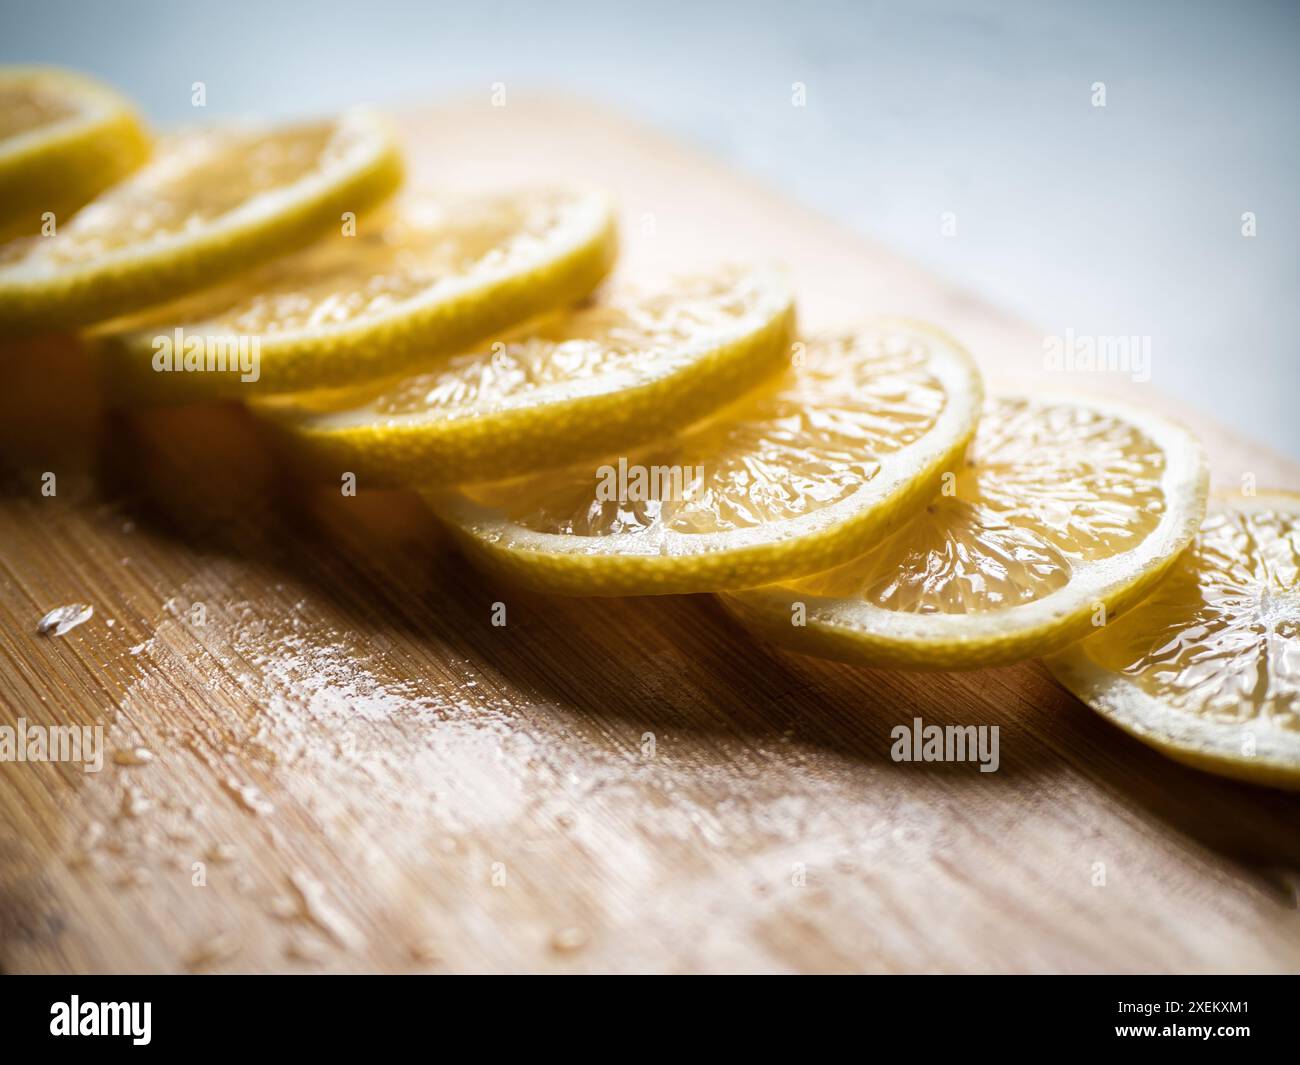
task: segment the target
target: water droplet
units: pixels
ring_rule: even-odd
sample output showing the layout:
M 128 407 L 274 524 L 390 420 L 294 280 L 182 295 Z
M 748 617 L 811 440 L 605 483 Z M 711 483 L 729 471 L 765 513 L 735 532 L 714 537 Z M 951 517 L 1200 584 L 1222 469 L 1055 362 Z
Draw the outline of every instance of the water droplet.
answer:
M 147 885 L 151 879 L 151 875 L 148 869 L 142 866 L 135 866 L 124 872 L 119 881 L 119 885 L 125 887 L 137 887 Z
M 575 952 L 585 947 L 588 941 L 587 933 L 581 928 L 574 926 L 569 926 L 555 932 L 551 938 L 551 947 L 555 952 L 566 953 Z
M 320 937 L 308 932 L 297 931 L 291 934 L 286 943 L 285 952 L 288 957 L 308 963 L 318 963 L 326 957 L 331 949 L 329 944 Z
M 104 826 L 96 820 L 88 823 L 80 835 L 77 848 L 72 851 L 68 858 L 69 867 L 82 867 L 93 864 L 96 850 L 103 840 L 105 833 Z
M 265 816 L 274 812 L 274 806 L 262 796 L 261 792 L 254 785 L 244 785 L 233 778 L 228 778 L 222 783 L 226 789 L 246 811 L 257 816 Z
M 301 908 L 297 899 L 288 895 L 277 894 L 269 900 L 268 908 L 272 915 L 281 920 L 288 921 L 298 918 L 301 914 Z
M 431 964 L 442 961 L 441 952 L 436 941 L 431 938 L 423 938 L 412 943 L 409 948 L 409 953 L 412 960 L 418 963 Z
M 327 901 L 325 887 L 308 873 L 299 871 L 291 875 L 289 881 L 298 899 L 298 915 L 314 924 L 342 946 L 355 947 L 360 937 L 349 921 Z
M 234 845 L 226 843 L 212 845 L 207 852 L 207 858 L 210 862 L 221 864 L 232 862 L 238 857 L 238 850 Z
M 188 968 L 197 969 L 220 963 L 233 957 L 240 950 L 237 942 L 230 934 L 222 932 L 197 945 L 187 957 L 185 963 Z
M 123 817 L 130 818 L 137 818 L 152 808 L 152 803 L 138 787 L 128 787 L 123 793 L 120 811 Z
M 60 637 L 90 619 L 93 615 L 94 607 L 87 604 L 70 604 L 50 610 L 38 621 L 37 630 L 38 634 Z

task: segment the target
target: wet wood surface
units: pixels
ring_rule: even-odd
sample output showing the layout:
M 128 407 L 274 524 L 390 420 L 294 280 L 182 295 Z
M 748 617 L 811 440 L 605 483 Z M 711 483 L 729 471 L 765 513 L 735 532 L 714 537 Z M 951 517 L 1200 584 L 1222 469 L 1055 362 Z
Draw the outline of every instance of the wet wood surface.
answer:
M 250 419 L 233 405 L 129 413 L 104 409 L 94 366 L 73 342 L 54 338 L 5 349 L 0 424 L 0 724 L 102 726 L 107 754 L 99 773 L 71 764 L 0 762 L 0 964 L 6 972 L 363 971 L 1294 971 L 1300 967 L 1300 798 L 1196 774 L 1127 739 L 1058 688 L 1038 662 L 963 676 L 865 671 L 783 653 L 751 639 L 707 596 L 596 602 L 537 597 L 488 581 L 455 555 L 414 496 L 361 489 L 355 498 L 295 488 L 269 458 Z M 607 185 L 621 197 L 626 271 L 645 274 L 753 258 L 789 264 L 809 327 L 843 325 L 875 310 L 916 315 L 946 328 L 969 345 L 994 384 L 1112 389 L 1165 409 L 1156 386 L 1044 374 L 1042 334 L 676 143 L 570 101 L 513 99 L 505 109 L 470 103 L 409 113 L 404 123 L 418 181 L 459 190 L 562 177 Z M 889 730 L 911 720 L 1001 727 L 1001 769 L 981 775 L 972 764 L 893 764 Z M 1206 441 L 1218 483 L 1300 488 L 1298 466 L 1216 427 L 1205 412 L 1174 411 Z M 90 603 L 94 617 L 60 638 L 37 634 L 37 622 L 50 608 Z M 507 604 L 507 626 L 492 626 L 495 602 Z

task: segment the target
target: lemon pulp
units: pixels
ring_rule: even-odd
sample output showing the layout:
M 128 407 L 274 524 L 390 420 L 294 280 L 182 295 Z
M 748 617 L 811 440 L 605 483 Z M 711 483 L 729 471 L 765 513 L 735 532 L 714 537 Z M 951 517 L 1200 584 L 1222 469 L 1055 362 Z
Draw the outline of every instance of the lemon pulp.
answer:
M 1066 586 L 1076 566 L 1124 552 L 1136 546 L 1155 529 L 1166 507 L 1162 485 L 1165 455 L 1139 427 L 1105 413 L 1074 405 L 1046 406 L 1026 398 L 1001 398 L 991 402 L 964 467 L 950 481 L 952 495 L 941 495 L 886 544 L 837 570 L 807 579 L 799 588 L 821 596 L 857 596 L 885 610 L 945 614 L 979 613 L 1031 602 Z
M 1263 718 L 1300 734 L 1300 525 L 1295 514 L 1268 509 L 1254 512 L 1220 511 L 1209 516 L 1188 555 L 1137 611 L 1120 618 L 1088 642 L 1087 653 L 1100 665 L 1134 680 L 1146 693 L 1168 699 L 1173 708 L 1232 723 Z
M 548 392 L 598 384 L 602 390 L 630 388 L 668 374 L 723 337 L 764 319 L 775 304 L 765 279 L 742 271 L 727 271 L 679 280 L 663 291 L 648 293 L 630 286 L 615 290 L 607 297 L 570 315 L 551 316 L 526 329 L 525 334 L 481 351 L 453 357 L 445 367 L 401 381 L 377 394 L 367 405 L 365 414 L 351 414 L 348 418 L 422 416 L 434 411 L 449 418 L 467 417 L 545 396 Z
M 361 110 L 330 121 L 307 123 L 276 130 L 226 128 L 177 134 L 163 139 L 145 167 L 105 191 L 48 236 L 18 238 L 0 246 L 0 331 L 13 334 L 60 330 L 122 316 L 208 286 L 279 255 L 301 248 L 337 224 L 341 211 L 365 209 L 388 195 L 400 179 L 401 163 L 385 123 Z
M 1218 773 L 1290 787 L 1300 787 L 1300 495 L 1267 492 L 1256 498 L 1217 499 L 1191 548 L 1181 557 L 1168 578 L 1141 605 L 1088 638 L 1047 659 L 1049 667 L 1064 684 L 1110 720 L 1174 758 Z
M 684 498 L 661 498 L 671 482 L 660 480 L 651 499 L 605 502 L 593 497 L 595 482 L 590 465 L 571 469 L 558 476 L 505 486 L 482 486 L 466 489 L 474 500 L 500 508 L 512 523 L 541 533 L 603 537 L 668 530 L 685 535 L 740 531 L 809 515 L 858 491 L 880 471 L 882 457 L 912 445 L 932 430 L 945 407 L 946 388 L 929 363 L 926 338 L 903 332 L 842 337 L 806 346 L 803 366 L 771 391 L 709 425 L 638 459 L 642 467 L 703 468 L 704 475 L 697 489 Z
M 640 445 L 724 405 L 731 397 L 771 376 L 788 358 L 793 316 L 792 297 L 783 279 L 767 270 L 728 269 L 704 276 L 679 279 L 652 291 L 617 284 L 577 310 L 547 315 L 470 351 L 435 361 L 433 370 L 356 388 L 289 397 L 258 406 L 319 460 L 381 480 L 407 479 L 424 485 L 488 480 L 551 467 L 608 449 Z
M 10 88 L 3 92 L 3 106 L 0 110 L 0 141 L 48 126 L 75 115 L 79 112 L 66 97 L 36 85 L 29 84 Z
M 409 197 L 396 209 L 384 211 L 373 223 L 361 226 L 355 236 L 324 241 L 310 249 L 264 267 L 256 276 L 233 291 L 228 299 L 211 306 L 193 328 L 204 332 L 261 335 L 265 340 L 281 334 L 345 325 L 389 313 L 406 301 L 451 283 L 466 284 L 479 275 L 521 268 L 545 256 L 547 248 L 591 213 L 590 204 L 579 195 L 550 190 L 502 197 L 442 201 L 429 197 Z
M 740 399 L 685 433 L 629 454 L 577 463 L 549 474 L 430 495 L 434 505 L 464 536 L 473 553 L 526 583 L 570 594 L 647 594 L 739 588 L 822 569 L 857 552 L 864 539 L 885 531 L 934 491 L 939 472 L 957 461 L 978 417 L 981 382 L 968 356 L 943 335 L 913 323 L 887 319 L 852 335 L 801 342 L 794 349 L 795 367 L 774 382 Z M 642 490 L 610 494 L 608 474 L 615 467 L 640 471 Z
M 139 166 L 150 153 L 150 139 L 128 103 L 107 87 L 79 75 L 47 67 L 0 67 L 0 242 L 50 231 L 51 224 L 62 225 L 78 208 Z
M 201 229 L 253 197 L 286 186 L 345 150 L 345 142 L 334 136 L 337 126 L 322 123 L 287 129 L 272 137 L 250 131 L 218 130 L 178 134 L 160 139 L 152 164 L 130 181 L 117 186 L 79 212 L 59 233 L 57 240 L 34 238 L 0 247 L 0 267 L 21 259 L 31 271 L 52 270 L 102 257 L 143 242 L 160 242 Z
M 1206 475 L 1199 445 L 1182 429 L 1142 412 L 1093 401 L 1008 396 L 989 402 L 966 460 L 945 474 L 941 492 L 888 538 L 844 564 L 789 584 L 727 596 L 728 603 L 774 641 L 848 661 L 913 668 L 972 668 L 1042 654 L 1082 635 L 1093 621 L 1125 608 L 1158 580 L 1192 536 L 1205 507 Z

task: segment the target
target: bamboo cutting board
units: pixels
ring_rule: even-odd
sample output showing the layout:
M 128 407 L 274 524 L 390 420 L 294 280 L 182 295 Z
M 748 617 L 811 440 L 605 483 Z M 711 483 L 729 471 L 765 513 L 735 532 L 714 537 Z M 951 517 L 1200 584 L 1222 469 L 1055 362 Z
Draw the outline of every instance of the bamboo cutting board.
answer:
M 1113 729 L 1059 689 L 1038 663 L 961 676 L 858 670 L 779 652 L 750 639 L 708 596 L 595 602 L 536 597 L 485 580 L 453 553 L 414 498 L 362 489 L 355 498 L 297 491 L 270 464 L 242 412 L 225 406 L 124 415 L 103 410 L 91 367 L 72 343 L 45 340 L 6 354 L 0 409 L 0 712 L 3 723 L 103 725 L 108 753 L 101 773 L 66 764 L 0 764 L 0 964 L 9 972 L 238 971 L 1117 971 L 1300 970 L 1300 798 L 1218 780 L 1168 762 Z M 571 178 L 611 187 L 624 207 L 625 270 L 649 274 L 731 259 L 780 260 L 793 271 L 805 326 L 836 326 L 880 310 L 930 319 L 968 344 L 993 383 L 1043 384 L 1041 334 L 673 143 L 570 101 L 513 99 L 504 109 L 470 103 L 410 114 L 405 122 L 416 178 L 449 189 Z M 891 763 L 889 730 L 911 720 L 1001 727 L 1001 768 Z M 1176 412 L 1203 435 L 1219 483 L 1300 488 L 1300 468 L 1185 412 Z M 36 635 L 36 621 L 53 606 L 89 602 L 94 618 L 59 639 Z M 1051 387 L 1126 387 L 1121 382 L 1055 377 Z M 1149 387 L 1130 386 L 1135 401 L 1164 406 Z M 507 604 L 507 626 L 491 625 L 495 602 Z

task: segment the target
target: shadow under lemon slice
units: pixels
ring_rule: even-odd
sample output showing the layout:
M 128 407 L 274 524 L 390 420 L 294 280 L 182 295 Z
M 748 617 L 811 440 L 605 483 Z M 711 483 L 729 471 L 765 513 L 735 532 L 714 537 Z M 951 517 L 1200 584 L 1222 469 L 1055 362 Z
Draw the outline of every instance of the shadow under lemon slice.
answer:
M 1224 776 L 1300 790 L 1300 494 L 1275 492 L 1251 497 L 1216 497 L 1192 547 L 1178 561 L 1169 577 L 1141 604 L 1094 635 L 1046 659 L 1048 667 L 1066 688 L 1119 727 L 1178 761 Z
M 389 126 L 367 110 L 354 110 L 334 119 L 278 128 L 228 127 L 174 134 L 160 139 L 148 164 L 80 210 L 50 236 L 22 238 L 0 246 L 0 337 L 71 329 L 128 314 L 217 283 L 276 256 L 293 251 L 338 228 L 344 213 L 362 211 L 391 194 L 401 180 L 401 161 Z
M 506 195 L 446 197 L 410 194 L 376 213 L 353 219 L 307 249 L 279 259 L 225 287 L 158 310 L 101 338 L 107 377 L 119 401 L 179 401 L 217 396 L 240 399 L 353 385 L 391 376 L 508 330 L 527 318 L 584 299 L 612 268 L 617 250 L 615 213 L 609 197 L 596 190 L 541 188 Z
M 751 586 L 826 569 L 889 531 L 936 492 L 942 472 L 955 468 L 976 425 L 981 399 L 980 379 L 971 358 L 948 337 L 914 323 L 884 319 L 853 335 L 800 342 L 792 369 L 760 392 L 741 399 L 677 438 L 630 455 L 612 455 L 514 481 L 425 494 L 437 514 L 447 522 L 471 556 L 490 569 L 535 589 L 572 595 L 616 596 L 699 592 Z
M 39 232 L 51 220 L 57 230 L 82 205 L 138 167 L 150 155 L 149 137 L 129 103 L 114 91 L 88 77 L 51 67 L 0 67 L 0 240 Z
M 590 305 L 534 321 L 492 343 L 444 360 L 428 371 L 350 391 L 291 397 L 255 404 L 291 452 L 312 472 L 336 482 L 343 472 L 355 472 L 361 484 L 415 483 L 423 486 L 492 480 L 560 465 L 588 455 L 639 445 L 674 431 L 723 406 L 789 364 L 794 317 L 793 298 L 785 278 L 769 270 L 727 269 L 649 289 L 617 284 Z
M 736 615 L 774 642 L 816 655 L 874 666 L 950 670 L 1003 664 L 1058 649 L 1141 598 L 1163 575 L 1192 538 L 1204 512 L 1208 479 L 1200 446 L 1185 430 L 1146 413 L 1099 400 L 1003 397 L 989 401 L 965 465 L 915 518 L 866 552 L 839 567 L 798 581 L 722 597 Z

